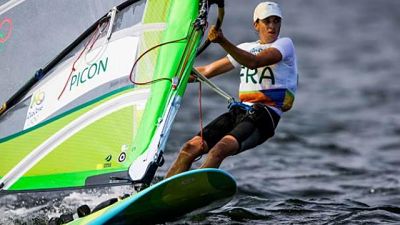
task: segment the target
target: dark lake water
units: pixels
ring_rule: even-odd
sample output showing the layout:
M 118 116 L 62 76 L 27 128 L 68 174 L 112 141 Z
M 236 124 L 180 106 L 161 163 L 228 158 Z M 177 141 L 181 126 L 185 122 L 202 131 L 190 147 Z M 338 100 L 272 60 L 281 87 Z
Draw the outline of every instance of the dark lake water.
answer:
M 292 37 L 296 47 L 300 78 L 294 108 L 283 116 L 274 138 L 256 148 L 227 159 L 221 167 L 233 175 L 238 181 L 238 193 L 229 204 L 217 210 L 194 216 L 184 217 L 168 224 L 387 224 L 400 224 L 400 103 L 398 99 L 400 95 L 400 0 L 297 0 L 280 0 L 285 15 L 281 35 Z M 60 193 L 48 194 L 41 197 L 24 194 L 0 197 L 0 224 L 42 224 L 49 217 L 73 210 L 81 204 L 89 202 L 91 207 L 102 201 L 129 191 L 128 187 L 115 187 L 110 189 L 87 192 Z M 199 130 L 198 100 L 198 84 L 191 84 L 186 93 L 183 104 L 174 124 L 166 150 L 166 164 L 158 170 L 157 176 L 162 177 L 175 157 L 181 145 Z M 236 43 L 256 40 L 256 35 L 252 29 L 252 11 L 259 1 L 247 0 L 226 0 L 226 19 L 223 29 L 227 38 Z M 203 120 L 208 122 L 226 110 L 225 101 L 206 87 L 203 87 Z M 236 95 L 239 83 L 238 70 L 213 80 L 230 93 Z M 200 65 L 221 57 L 225 54 L 218 45 L 212 45 L 196 64 Z

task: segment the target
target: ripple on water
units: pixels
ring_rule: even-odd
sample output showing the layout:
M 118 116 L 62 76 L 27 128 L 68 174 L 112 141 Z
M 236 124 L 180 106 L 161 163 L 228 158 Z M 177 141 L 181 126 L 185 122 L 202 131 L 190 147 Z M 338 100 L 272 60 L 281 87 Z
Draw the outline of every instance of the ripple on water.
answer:
M 384 224 L 397 224 L 400 220 L 400 215 L 397 213 L 393 213 L 388 211 L 384 208 L 373 208 L 371 209 L 352 209 L 352 211 L 339 214 L 338 216 L 329 221 L 329 224 Z

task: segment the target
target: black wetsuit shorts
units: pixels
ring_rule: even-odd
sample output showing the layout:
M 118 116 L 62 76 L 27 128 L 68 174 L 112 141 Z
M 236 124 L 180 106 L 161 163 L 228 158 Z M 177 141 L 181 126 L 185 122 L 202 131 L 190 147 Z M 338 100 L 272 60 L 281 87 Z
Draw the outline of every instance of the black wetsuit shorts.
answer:
M 203 137 L 209 149 L 210 149 L 226 135 L 232 135 L 239 142 L 240 148 L 237 154 L 243 151 L 254 147 L 264 142 L 275 134 L 275 129 L 281 117 L 272 109 L 262 104 L 254 104 L 251 110 L 246 110 L 240 107 L 233 107 L 227 112 L 221 115 L 207 125 L 203 130 Z M 200 131 L 197 135 L 201 135 Z

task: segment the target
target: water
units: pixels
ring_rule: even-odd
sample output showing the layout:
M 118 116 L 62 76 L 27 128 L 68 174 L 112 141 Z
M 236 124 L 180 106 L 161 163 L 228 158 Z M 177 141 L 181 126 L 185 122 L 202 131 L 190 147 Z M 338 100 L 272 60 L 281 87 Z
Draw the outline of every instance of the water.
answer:
M 282 36 L 292 37 L 297 50 L 300 80 L 294 108 L 283 116 L 274 138 L 258 147 L 226 160 L 221 167 L 236 177 L 239 188 L 238 193 L 230 203 L 221 209 L 198 215 L 186 217 L 166 224 L 351 224 L 400 224 L 400 105 L 397 99 L 400 93 L 399 71 L 400 15 L 400 2 L 396 0 L 352 0 L 317 0 L 297 1 L 281 0 L 285 15 Z M 73 210 L 79 205 L 88 202 L 91 207 L 105 199 L 129 192 L 126 188 L 119 187 L 108 190 L 96 190 L 88 193 L 72 192 L 38 197 L 25 194 L 0 197 L 0 224 L 44 224 L 44 218 Z M 199 130 L 198 118 L 197 85 L 192 83 L 189 87 L 175 122 L 166 151 L 166 164 L 158 171 L 157 176 L 163 176 L 176 155 L 181 144 Z M 252 10 L 259 1 L 228 0 L 224 34 L 235 43 L 250 41 L 256 38 L 251 26 Z M 203 91 L 203 117 L 207 123 L 225 110 L 224 100 L 205 87 Z M 232 94 L 236 93 L 239 80 L 237 71 L 228 75 L 214 79 L 216 83 Z M 196 64 L 203 64 L 224 55 L 220 47 L 214 45 Z

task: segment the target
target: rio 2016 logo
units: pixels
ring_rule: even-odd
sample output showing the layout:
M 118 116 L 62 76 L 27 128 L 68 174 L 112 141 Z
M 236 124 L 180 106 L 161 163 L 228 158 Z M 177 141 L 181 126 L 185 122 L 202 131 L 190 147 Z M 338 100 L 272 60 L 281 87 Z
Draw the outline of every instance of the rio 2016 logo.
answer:
M 8 40 L 11 36 L 13 28 L 13 24 L 11 19 L 9 18 L 4 18 L 4 19 L 0 21 L 0 51 L 3 46 Z
M 45 98 L 45 93 L 41 91 L 37 93 L 33 96 L 32 101 L 30 106 L 31 108 L 34 107 L 40 107 L 43 102 Z
M 45 98 L 45 93 L 42 91 L 40 91 L 32 96 L 32 98 L 29 111 L 28 110 L 27 121 L 28 119 L 31 123 L 35 123 L 38 118 L 41 117 L 37 115 L 44 109 L 44 105 L 42 103 L 44 102 Z

